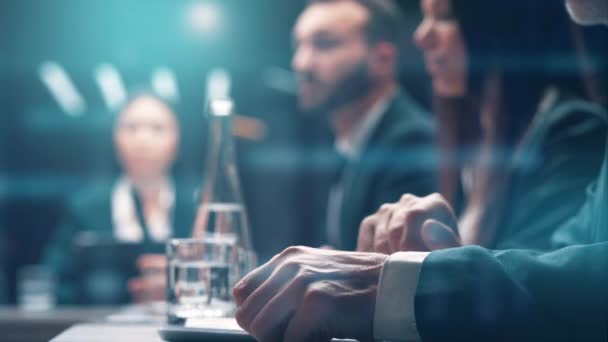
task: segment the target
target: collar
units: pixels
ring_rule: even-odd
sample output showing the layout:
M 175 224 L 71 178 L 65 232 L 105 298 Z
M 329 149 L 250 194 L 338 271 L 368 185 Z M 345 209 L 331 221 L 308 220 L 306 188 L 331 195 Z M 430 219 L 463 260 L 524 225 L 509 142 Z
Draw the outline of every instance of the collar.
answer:
M 131 180 L 125 176 L 121 176 L 116 182 L 113 188 L 112 195 L 112 215 L 115 228 L 114 233 L 118 240 L 123 241 L 141 241 L 143 238 L 143 231 L 137 220 L 135 204 L 132 194 L 133 184 Z M 175 188 L 173 183 L 168 177 L 162 181 L 160 192 L 160 197 L 161 205 L 165 214 L 169 213 L 175 202 Z M 170 233 L 170 227 L 165 227 L 163 233 L 155 226 L 170 224 L 169 219 L 170 216 L 166 216 L 160 221 L 168 221 L 161 224 L 157 222 L 152 222 L 151 227 L 151 234 L 156 240 L 161 241 L 164 236 Z
M 394 97 L 396 96 L 396 92 L 391 92 L 383 97 L 379 98 L 375 103 L 355 127 L 351 134 L 336 140 L 334 146 L 338 153 L 351 160 L 355 160 L 358 159 L 376 127 L 377 127 L 387 110 Z
M 160 202 L 162 207 L 166 209 L 170 208 L 174 205 L 175 199 L 175 188 L 173 183 L 167 176 L 161 181 L 160 192 Z M 114 189 L 114 194 L 119 196 L 124 195 L 128 195 L 130 198 L 134 187 L 133 182 L 126 176 L 122 176 L 116 183 Z

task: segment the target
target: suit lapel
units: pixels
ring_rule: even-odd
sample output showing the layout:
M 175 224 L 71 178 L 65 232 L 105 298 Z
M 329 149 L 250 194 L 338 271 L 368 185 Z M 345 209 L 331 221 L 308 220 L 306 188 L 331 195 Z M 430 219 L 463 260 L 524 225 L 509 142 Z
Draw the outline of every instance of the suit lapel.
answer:
M 378 124 L 374 129 L 365 145 L 361 154 L 358 160 L 348 163 L 345 171 L 344 184 L 344 194 L 340 216 L 340 227 L 342 244 L 345 249 L 351 249 L 355 247 L 361 219 L 368 215 L 370 208 L 366 208 L 368 199 L 372 188 L 375 175 L 379 165 L 377 159 L 378 151 L 384 143 L 385 138 L 384 133 L 391 128 L 396 119 L 398 120 L 399 111 L 398 109 L 399 103 L 402 98 L 400 91 L 395 96 L 386 110 Z

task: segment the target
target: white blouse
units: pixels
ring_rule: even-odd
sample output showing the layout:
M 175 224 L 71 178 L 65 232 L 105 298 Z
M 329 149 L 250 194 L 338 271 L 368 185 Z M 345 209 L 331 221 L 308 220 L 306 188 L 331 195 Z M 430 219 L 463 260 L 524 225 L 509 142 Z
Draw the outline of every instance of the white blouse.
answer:
M 126 177 L 121 177 L 114 186 L 111 200 L 113 224 L 114 224 L 114 236 L 118 241 L 138 243 L 144 241 L 144 234 L 143 229 L 138 221 L 135 203 L 133 196 L 133 186 L 131 181 Z M 160 199 L 162 210 L 146 217 L 146 223 L 149 229 L 148 234 L 154 241 L 161 242 L 165 241 L 171 236 L 171 214 L 175 200 L 175 189 L 173 184 L 167 179 L 161 187 Z

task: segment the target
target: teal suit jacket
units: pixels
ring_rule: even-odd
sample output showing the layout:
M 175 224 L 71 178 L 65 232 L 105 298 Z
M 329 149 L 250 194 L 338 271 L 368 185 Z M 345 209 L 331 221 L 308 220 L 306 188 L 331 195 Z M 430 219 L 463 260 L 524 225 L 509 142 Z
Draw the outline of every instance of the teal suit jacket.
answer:
M 571 219 L 554 234 L 553 241 L 553 245 L 558 248 L 572 245 L 589 244 L 601 241 L 608 241 L 608 150 L 597 182 L 591 185 L 587 190 L 587 199 L 579 214 Z
M 43 255 L 43 263 L 53 271 L 58 281 L 56 293 L 59 304 L 77 304 L 76 286 L 78 282 L 77 263 L 73 254 L 73 240 L 81 233 L 91 233 L 102 241 L 114 240 L 114 229 L 112 219 L 111 199 L 113 187 L 112 182 L 84 190 L 69 201 L 63 222 L 57 229 Z M 176 186 L 173 213 L 173 228 L 172 237 L 190 237 L 195 214 L 194 187 Z
M 525 250 L 492 251 L 478 247 L 465 247 L 433 252 L 425 260 L 422 266 L 415 301 L 416 324 L 423 341 L 608 341 L 608 155 L 607 151 L 597 184 L 593 187 L 583 208 L 576 217 L 556 233 L 557 245 L 585 243 L 585 245 L 572 246 L 548 253 Z
M 397 93 L 370 137 L 359 159 L 346 165 L 344 174 L 347 175 L 344 190 L 340 221 L 341 246 L 335 246 L 348 251 L 356 249 L 359 228 L 362 220 L 367 216 L 376 212 L 382 204 L 396 202 L 403 194 L 410 193 L 421 197 L 437 191 L 436 170 L 435 128 L 429 113 L 423 110 L 406 92 L 401 90 Z
M 603 146 L 607 132 L 606 116 L 599 106 L 580 100 L 560 98 L 551 108 L 536 117 L 527 136 L 517 150 L 513 159 L 514 169 L 509 185 L 508 200 L 499 224 L 493 249 L 527 248 L 546 250 L 551 248 L 551 236 L 555 233 L 556 229 L 578 213 L 586 198 L 585 189 L 597 179 L 602 163 L 604 152 Z

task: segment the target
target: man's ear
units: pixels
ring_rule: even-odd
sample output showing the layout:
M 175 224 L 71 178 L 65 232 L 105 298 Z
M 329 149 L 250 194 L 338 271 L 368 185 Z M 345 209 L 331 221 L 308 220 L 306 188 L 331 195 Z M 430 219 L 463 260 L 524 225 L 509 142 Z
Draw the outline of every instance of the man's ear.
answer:
M 395 45 L 391 43 L 387 42 L 379 42 L 374 44 L 370 50 L 371 55 L 370 62 L 370 68 L 373 74 L 382 77 L 393 77 L 396 72 L 396 68 L 398 55 L 397 49 Z

